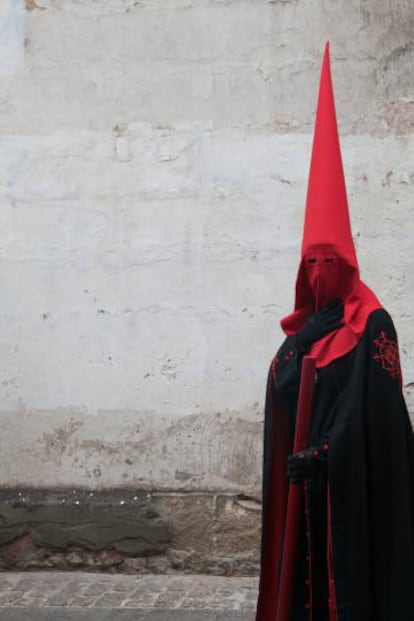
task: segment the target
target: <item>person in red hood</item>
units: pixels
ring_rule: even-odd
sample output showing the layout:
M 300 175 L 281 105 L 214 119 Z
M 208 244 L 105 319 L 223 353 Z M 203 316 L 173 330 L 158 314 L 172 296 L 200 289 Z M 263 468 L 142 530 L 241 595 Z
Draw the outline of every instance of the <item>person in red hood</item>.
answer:
M 307 197 L 301 258 L 297 278 L 294 311 L 280 322 L 286 338 L 270 365 L 266 390 L 263 461 L 261 567 L 256 621 L 408 621 L 414 617 L 414 442 L 412 429 L 403 394 L 397 335 L 391 318 L 376 296 L 361 279 L 352 235 L 340 148 L 327 43 L 323 60 Z M 291 616 L 281 619 L 278 608 L 289 485 L 306 485 L 307 505 L 300 526 L 299 556 L 296 564 Z M 312 356 L 316 364 L 309 447 L 292 455 L 302 360 L 305 354 Z

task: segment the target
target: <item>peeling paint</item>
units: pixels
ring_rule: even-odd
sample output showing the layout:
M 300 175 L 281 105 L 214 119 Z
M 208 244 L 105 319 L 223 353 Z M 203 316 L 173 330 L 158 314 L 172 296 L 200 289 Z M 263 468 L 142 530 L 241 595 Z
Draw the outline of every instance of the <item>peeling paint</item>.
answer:
M 56 453 L 61 454 L 65 452 L 70 439 L 82 426 L 82 421 L 73 419 L 71 419 L 64 425 L 57 428 L 51 433 L 44 433 L 42 437 L 42 442 L 44 443 L 44 447 L 47 453 Z
M 43 6 L 39 6 L 36 2 L 36 0 L 25 0 L 25 7 L 27 11 L 31 11 L 35 9 L 45 10 L 48 7 Z

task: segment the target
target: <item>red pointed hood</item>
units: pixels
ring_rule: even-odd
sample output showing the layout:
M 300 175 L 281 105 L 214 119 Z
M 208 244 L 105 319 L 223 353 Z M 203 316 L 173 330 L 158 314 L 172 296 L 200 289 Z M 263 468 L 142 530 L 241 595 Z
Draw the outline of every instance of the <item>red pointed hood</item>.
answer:
M 314 137 L 307 195 L 302 252 L 302 257 L 310 246 L 320 243 L 329 243 L 336 246 L 351 265 L 357 269 L 358 265 L 351 230 L 346 189 L 337 124 L 330 66 L 329 43 L 326 43 L 322 66 Z
M 339 297 L 344 301 L 344 326 L 316 343 L 310 353 L 317 358 L 317 366 L 321 367 L 351 350 L 358 342 L 364 330 L 368 316 L 374 309 L 381 308 L 381 304 L 373 293 L 360 279 L 358 263 L 352 236 L 346 189 L 337 124 L 330 66 L 329 47 L 327 42 L 325 49 L 322 66 L 313 145 L 306 204 L 305 220 L 300 264 L 296 284 L 295 312 L 281 321 L 282 328 L 287 335 L 294 334 L 314 311 Z

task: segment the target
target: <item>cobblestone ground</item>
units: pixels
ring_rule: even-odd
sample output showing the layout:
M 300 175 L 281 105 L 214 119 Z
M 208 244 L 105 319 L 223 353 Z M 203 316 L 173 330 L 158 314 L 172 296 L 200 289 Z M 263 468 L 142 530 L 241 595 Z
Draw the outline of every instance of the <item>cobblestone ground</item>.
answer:
M 242 578 L 193 575 L 145 575 L 141 576 L 97 574 L 80 572 L 3 572 L 0 576 L 0 621 L 76 621 L 253 621 L 257 594 L 258 579 L 254 578 Z

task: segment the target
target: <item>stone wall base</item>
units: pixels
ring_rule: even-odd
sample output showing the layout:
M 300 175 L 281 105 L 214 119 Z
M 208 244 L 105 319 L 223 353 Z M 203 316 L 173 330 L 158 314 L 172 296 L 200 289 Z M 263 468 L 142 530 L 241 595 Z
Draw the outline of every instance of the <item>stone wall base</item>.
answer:
M 152 492 L 117 489 L 113 490 L 93 491 L 78 489 L 19 489 L 0 489 L 0 569 L 79 569 L 131 573 L 199 573 L 221 575 L 256 575 L 258 571 L 261 519 L 261 505 L 240 495 L 206 492 Z

